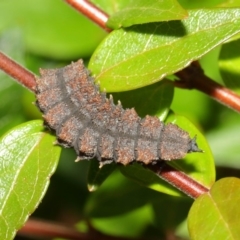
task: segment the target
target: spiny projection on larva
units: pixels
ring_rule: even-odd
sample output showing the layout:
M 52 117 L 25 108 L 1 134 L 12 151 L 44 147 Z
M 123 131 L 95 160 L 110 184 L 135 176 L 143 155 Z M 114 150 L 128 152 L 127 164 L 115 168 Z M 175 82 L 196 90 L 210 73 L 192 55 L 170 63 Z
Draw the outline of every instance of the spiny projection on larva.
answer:
M 188 133 L 180 128 L 176 125 L 171 123 L 166 125 L 156 117 L 148 116 L 144 118 L 140 118 L 134 109 L 123 109 L 121 104 L 115 105 L 112 98 L 107 98 L 105 93 L 101 93 L 98 86 L 94 84 L 94 79 L 90 77 L 89 72 L 85 67 L 82 60 L 59 69 L 40 70 L 41 76 L 36 78 L 37 85 L 36 90 L 37 105 L 43 114 L 44 121 L 48 127 L 56 132 L 58 142 L 65 147 L 74 147 L 79 159 L 91 159 L 95 157 L 100 161 L 101 165 L 115 161 L 124 165 L 136 161 L 147 164 L 160 160 L 169 160 L 180 159 L 190 152 L 197 152 L 201 151 L 197 146 L 195 138 L 191 139 Z

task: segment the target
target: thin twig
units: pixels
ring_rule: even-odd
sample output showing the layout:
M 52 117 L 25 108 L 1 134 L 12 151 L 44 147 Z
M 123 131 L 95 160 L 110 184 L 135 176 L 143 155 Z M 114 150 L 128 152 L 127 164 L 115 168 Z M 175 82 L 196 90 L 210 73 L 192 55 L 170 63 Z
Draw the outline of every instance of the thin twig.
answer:
M 132 240 L 132 238 L 122 237 L 117 237 L 103 234 L 97 231 L 96 230 L 85 233 L 78 232 L 75 228 L 66 226 L 55 222 L 49 222 L 49 221 L 30 218 L 23 227 L 19 230 L 17 234 L 19 235 L 28 236 L 46 239 L 50 239 L 58 237 L 59 238 L 65 238 L 71 240 L 97 240 L 95 239 L 102 240 Z M 144 239 L 136 238 L 136 240 L 142 240 Z
M 26 223 L 18 232 L 18 235 L 30 236 L 34 236 L 48 238 L 58 237 L 70 239 L 72 240 L 87 239 L 86 237 L 85 237 L 75 229 L 71 227 L 67 227 L 56 223 L 46 221 L 46 220 L 43 221 L 30 218 Z
M 64 0 L 74 8 L 80 12 L 102 28 L 106 31 L 109 32 L 112 30 L 105 26 L 109 16 L 99 8 L 88 1 L 82 0 Z
M 183 172 L 179 171 L 174 168 L 170 166 L 164 161 L 163 161 L 153 165 L 147 165 L 146 167 L 151 170 L 155 173 L 161 178 L 166 181 L 173 186 L 174 186 L 182 192 L 183 192 L 190 197 L 194 199 L 195 199 L 201 195 L 209 191 L 209 189 L 205 187 L 191 178 Z
M 227 88 L 217 83 L 205 75 L 198 62 L 193 62 L 190 66 L 175 74 L 180 78 L 180 80 L 175 82 L 175 86 L 182 88 L 195 89 L 196 89 L 205 93 L 217 101 L 228 107 L 229 107 L 238 112 L 240 112 L 240 96 L 235 93 Z
M 35 90 L 36 84 L 34 74 L 17 63 L 7 56 L 1 52 L 0 53 L 0 69 L 1 69 L 16 80 L 28 89 L 32 91 L 33 93 Z

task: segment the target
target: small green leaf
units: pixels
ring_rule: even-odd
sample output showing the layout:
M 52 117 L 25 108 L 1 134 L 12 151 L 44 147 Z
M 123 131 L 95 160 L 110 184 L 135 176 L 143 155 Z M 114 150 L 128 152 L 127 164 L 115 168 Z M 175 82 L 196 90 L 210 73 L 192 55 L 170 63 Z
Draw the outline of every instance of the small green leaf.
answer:
M 193 61 L 198 59 L 215 47 L 221 44 L 229 38 L 240 31 L 240 9 L 217 9 L 189 10 L 189 16 L 186 20 L 180 21 L 173 21 L 138 25 L 123 29 L 116 30 L 109 34 L 105 40 L 100 44 L 90 60 L 89 67 L 96 78 L 97 83 L 99 81 L 102 89 L 106 89 L 109 92 L 113 92 L 124 91 L 139 88 L 151 84 L 160 80 L 165 76 L 173 73 L 187 66 Z
M 3 136 L 0 140 L 0 193 L 0 239 L 9 240 L 13 238 L 17 230 L 21 228 L 29 216 L 36 208 L 42 199 L 46 191 L 49 184 L 49 179 L 55 170 L 57 165 L 60 153 L 60 147 L 53 146 L 53 142 L 55 137 L 43 131 L 42 121 L 32 121 L 21 125 L 20 125 Z
M 111 16 L 108 20 L 107 25 L 111 28 L 129 27 L 135 24 L 141 24 L 145 23 L 154 22 L 174 20 L 178 20 L 186 18 L 188 14 L 186 10 L 181 7 L 177 1 L 173 0 L 161 0 L 163 1 L 149 0 L 133 1 L 129 0 L 125 7 Z
M 239 223 L 240 210 L 239 206 L 240 194 L 240 180 L 236 178 L 232 177 L 230 178 L 224 178 L 216 182 L 212 187 L 209 193 L 204 194 L 199 197 L 193 204 L 189 213 L 188 220 L 188 225 L 190 236 L 192 240 L 197 240 L 228 239 L 235 240 L 239 239 Z
M 212 186 L 215 180 L 215 167 L 213 157 L 210 149 L 204 137 L 200 132 L 190 121 L 185 118 L 181 116 L 177 116 L 172 114 L 167 118 L 167 122 L 171 122 L 188 131 L 191 137 L 197 136 L 197 142 L 200 148 L 205 152 L 203 153 L 195 153 L 187 154 L 185 158 L 181 160 L 169 161 L 168 160 L 168 164 L 172 166 L 181 171 L 185 172 L 186 174 L 205 186 L 208 187 Z M 132 165 L 120 168 L 121 172 L 126 176 L 136 181 L 141 184 L 157 191 L 176 196 L 181 196 L 182 194 L 175 188 L 164 181 L 153 172 L 137 164 L 132 164 Z
M 224 82 L 227 87 L 240 94 L 240 67 L 239 69 L 240 63 L 240 39 L 234 41 L 232 41 L 223 45 L 220 53 L 219 62 L 220 72 L 222 76 Z
M 91 160 L 90 163 L 88 175 L 88 190 L 92 192 L 97 190 L 106 179 L 116 168 L 116 163 L 108 164 L 105 165 L 100 168 L 99 166 L 99 162 L 95 160 Z

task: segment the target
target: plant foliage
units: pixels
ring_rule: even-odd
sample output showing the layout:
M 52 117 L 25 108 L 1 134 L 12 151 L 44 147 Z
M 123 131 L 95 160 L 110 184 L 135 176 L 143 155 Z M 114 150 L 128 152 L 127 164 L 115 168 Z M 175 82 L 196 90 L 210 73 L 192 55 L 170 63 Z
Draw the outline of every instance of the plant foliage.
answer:
M 31 213 L 34 217 L 50 218 L 56 221 L 67 212 L 72 218 L 79 219 L 77 226 L 81 233 L 84 222 L 91 223 L 91 228 L 85 229 L 85 233 L 90 232 L 92 228 L 104 234 L 122 237 L 163 238 L 172 234 L 185 239 L 239 239 L 239 208 L 237 203 L 239 199 L 239 147 L 240 141 L 239 114 L 217 103 L 195 90 L 192 91 L 174 88 L 175 73 L 189 65 L 193 61 L 198 59 L 206 75 L 237 93 L 240 94 L 240 33 L 240 0 L 226 1 L 221 0 L 199 1 L 177 0 L 166 1 L 97 0 L 91 1 L 109 14 L 108 26 L 115 29 L 108 35 L 88 20 L 58 0 L 25 1 L 21 0 L 2 0 L 0 4 L 0 50 L 7 54 L 38 75 L 38 68 L 50 68 L 62 66 L 78 58 L 84 58 L 101 89 L 112 94 L 116 102 L 120 100 L 125 108 L 134 107 L 140 116 L 151 115 L 158 116 L 162 121 L 175 123 L 187 131 L 192 137 L 196 136 L 199 147 L 205 152 L 189 155 L 184 159 L 168 163 L 211 190 L 194 201 L 188 198 L 173 186 L 165 182 L 151 171 L 136 163 L 126 167 L 113 164 L 100 167 L 96 160 L 74 163 L 75 153 L 70 149 L 63 149 L 60 157 L 61 148 L 54 145 L 55 137 L 43 128 L 41 117 L 35 106 L 31 105 L 35 96 L 0 72 L 0 214 L 0 239 L 13 239 L 17 230 L 23 226 Z M 49 180 L 55 170 L 48 190 Z

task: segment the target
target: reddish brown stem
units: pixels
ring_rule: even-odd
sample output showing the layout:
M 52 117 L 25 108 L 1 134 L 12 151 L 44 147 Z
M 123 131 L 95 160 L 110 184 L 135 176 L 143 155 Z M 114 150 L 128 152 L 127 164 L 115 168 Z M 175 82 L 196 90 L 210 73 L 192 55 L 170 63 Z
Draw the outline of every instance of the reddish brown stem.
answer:
M 109 16 L 104 12 L 100 9 L 91 3 L 85 0 L 64 0 L 70 5 L 77 10 L 94 22 L 106 31 L 109 32 L 112 30 L 106 27 L 106 23 L 108 19 Z
M 0 53 L 0 69 L 1 69 L 9 75 L 15 79 L 25 87 L 33 92 L 35 91 L 36 84 L 34 74 L 29 71 L 17 63 L 7 56 L 1 52 Z
M 91 231 L 87 233 L 82 233 L 78 232 L 75 228 L 65 226 L 57 223 L 49 222 L 45 220 L 43 221 L 35 219 L 30 218 L 26 223 L 24 227 L 18 231 L 19 236 L 20 235 L 29 236 L 40 238 L 48 239 L 57 237 L 60 238 L 65 238 L 71 240 L 96 240 L 94 239 L 103 240 L 132 240 L 130 238 L 118 237 L 110 236 L 102 234 L 99 232 L 95 231 Z M 140 240 L 142 239 L 137 239 Z
M 192 198 L 196 198 L 205 193 L 209 191 L 209 189 L 208 189 L 191 178 L 182 172 L 177 170 L 170 166 L 164 161 L 160 162 L 155 165 L 151 166 L 152 165 L 146 166 L 150 169 L 156 173 L 161 178 L 169 183 L 174 186 L 182 192 L 183 192 Z
M 29 219 L 26 223 L 24 227 L 18 231 L 18 234 L 22 235 L 31 236 L 35 236 L 47 238 L 59 237 L 64 238 L 76 240 L 79 239 L 86 239 L 88 238 L 83 238 L 81 233 L 77 232 L 76 229 L 69 227 L 63 226 L 55 223 L 44 221 L 33 219 Z
M 229 107 L 238 112 L 240 112 L 240 96 L 235 93 L 227 88 L 217 83 L 206 76 L 201 68 L 197 62 L 193 62 L 190 66 L 184 69 L 176 74 L 180 79 L 180 81 L 176 81 L 175 86 L 183 88 L 196 89 L 201 91 L 205 93 L 212 98 L 228 107 Z

